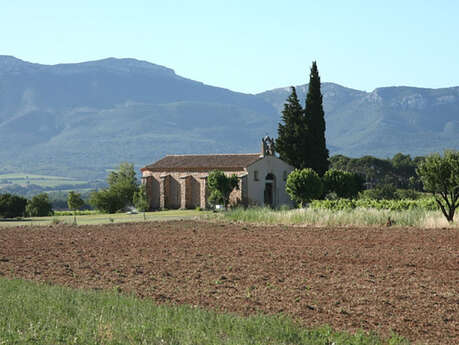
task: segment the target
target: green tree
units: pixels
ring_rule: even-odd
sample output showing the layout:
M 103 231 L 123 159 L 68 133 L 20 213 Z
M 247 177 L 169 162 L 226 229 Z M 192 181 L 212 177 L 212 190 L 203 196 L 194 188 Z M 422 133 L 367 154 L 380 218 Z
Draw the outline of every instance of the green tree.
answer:
M 67 200 L 67 204 L 69 209 L 73 211 L 74 215 L 74 224 L 76 224 L 76 210 L 80 209 L 84 206 L 84 202 L 82 198 L 81 199 L 81 194 L 73 191 L 68 192 Z
M 330 169 L 335 169 L 340 170 L 349 171 L 349 166 L 348 166 L 352 159 L 352 158 L 347 157 L 339 154 L 340 155 L 335 155 L 329 158 L 330 165 Z
M 316 172 L 310 168 L 304 169 L 296 169 L 288 175 L 286 183 L 286 192 L 288 193 L 292 200 L 296 201 L 302 207 L 308 202 L 314 199 L 320 198 L 322 194 L 323 190 L 323 185 L 322 181 Z
M 209 204 L 213 207 L 214 207 L 217 205 L 223 205 L 225 204 L 223 194 L 218 190 L 212 190 L 209 195 L 208 200 Z
M 391 184 L 396 188 L 401 188 L 405 189 L 410 188 L 420 191 L 422 190 L 422 184 L 416 173 L 416 167 L 423 161 L 424 157 L 415 157 L 413 160 L 409 155 L 405 155 L 398 153 L 391 159 L 381 159 L 370 156 L 366 156 L 359 158 L 351 158 L 340 155 L 336 155 L 330 158 L 330 168 L 342 170 L 356 173 L 364 177 L 367 188 L 376 188 L 381 185 L 386 184 Z
M 305 105 L 305 119 L 308 130 L 308 142 L 306 148 L 308 152 L 308 158 L 306 166 L 311 168 L 317 172 L 321 177 L 328 170 L 329 164 L 329 152 L 326 146 L 325 132 L 326 128 L 325 120 L 325 116 L 323 108 L 323 101 L 321 91 L 321 82 L 316 62 L 314 61 L 311 66 L 309 85 Z
M 278 126 L 278 137 L 275 143 L 275 149 L 279 154 L 281 159 L 296 168 L 301 169 L 307 166 L 309 158 L 307 148 L 308 129 L 305 120 L 304 111 L 299 101 L 295 88 L 291 86 L 291 94 L 284 105 L 281 118 L 282 120 Z
M 226 207 L 229 201 L 229 197 L 232 191 L 239 188 L 238 177 L 234 174 L 228 178 L 221 170 L 214 170 L 209 173 L 207 180 L 209 192 L 210 194 L 209 198 L 209 202 L 214 205 L 221 203 Z
M 124 205 L 123 206 L 133 205 L 133 197 L 138 188 L 138 183 L 135 172 L 133 164 L 125 162 L 121 163 L 118 171 L 114 171 L 110 173 L 107 179 L 108 184 L 110 189 L 114 191 L 119 197 Z
M 32 199 L 27 202 L 26 213 L 28 216 L 35 217 L 49 216 L 54 214 L 52 207 L 52 205 L 50 201 L 47 193 L 40 193 L 42 194 L 35 195 Z
M 109 188 L 96 191 L 92 192 L 90 196 L 89 202 L 91 206 L 100 211 L 104 213 L 114 213 L 122 209 L 125 205 L 117 193 Z
M 24 216 L 27 203 L 27 199 L 23 197 L 7 193 L 3 194 L 0 194 L 0 217 L 5 218 L 12 218 Z
M 103 212 L 114 213 L 129 205 L 133 205 L 133 197 L 138 188 L 138 184 L 133 164 L 128 163 L 121 163 L 118 171 L 114 171 L 110 173 L 107 179 L 109 186 L 108 188 L 92 192 L 90 198 L 90 205 Z
M 393 184 L 387 183 L 385 184 L 378 184 L 375 188 L 362 191 L 359 195 L 361 199 L 387 200 L 393 200 L 398 198 L 397 190 L 396 188 Z
M 432 193 L 443 214 L 449 222 L 453 222 L 456 208 L 459 206 L 459 151 L 449 151 L 445 151 L 443 156 L 437 153 L 429 156 L 422 162 L 420 164 L 416 171 L 422 181 L 425 191 Z
M 325 132 L 325 119 L 322 102 L 321 84 L 316 62 L 314 61 L 311 68 L 308 92 L 306 98 L 305 109 L 303 110 L 297 96 L 295 88 L 292 86 L 292 92 L 284 105 L 284 109 L 282 112 L 282 120 L 278 127 L 278 137 L 275 144 L 275 147 L 281 158 L 293 166 L 298 169 L 311 168 L 321 176 L 328 170 L 329 164 L 328 158 L 330 153 L 326 147 Z
M 355 198 L 359 192 L 363 190 L 363 178 L 358 175 L 357 174 L 341 170 L 334 169 L 330 169 L 325 173 L 323 177 L 324 189 L 324 194 L 335 192 L 338 197 L 343 198 Z
M 146 185 L 145 184 L 141 184 L 138 188 L 137 190 L 134 194 L 133 201 L 135 206 L 137 210 L 144 212 L 148 211 L 149 207 L 149 203 L 148 201 L 146 189 Z

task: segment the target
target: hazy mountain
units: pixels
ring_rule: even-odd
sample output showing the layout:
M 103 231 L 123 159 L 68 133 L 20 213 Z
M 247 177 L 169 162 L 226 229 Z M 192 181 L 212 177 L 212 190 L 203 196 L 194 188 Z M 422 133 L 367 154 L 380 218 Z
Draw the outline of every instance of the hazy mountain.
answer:
M 210 86 L 178 76 L 169 68 L 133 59 L 109 59 L 75 64 L 45 65 L 28 63 L 10 56 L 0 56 L 0 171 L 20 171 L 82 177 L 106 176 L 106 169 L 117 165 L 122 161 L 134 162 L 139 166 L 148 164 L 165 154 L 194 153 L 255 152 L 259 150 L 261 136 L 268 134 L 275 137 L 283 104 L 289 93 L 289 88 L 276 89 L 256 95 L 245 94 Z M 459 147 L 459 88 L 438 89 L 434 90 L 403 87 L 381 88 L 369 93 L 325 82 L 322 87 L 327 124 L 327 142 L 332 154 L 341 153 L 351 156 L 367 154 L 385 157 L 401 152 L 417 155 Z M 304 100 L 305 86 L 298 86 L 299 96 Z
M 16 169 L 34 172 L 71 175 L 94 174 L 105 175 L 104 168 L 116 166 L 121 161 L 135 162 L 140 165 L 151 163 L 162 155 L 171 153 L 242 152 L 259 150 L 259 137 L 271 133 L 275 109 L 261 98 L 207 85 L 178 76 L 170 69 L 134 59 L 108 59 L 91 62 L 50 66 L 27 63 L 12 57 L 2 56 L 0 61 L 0 158 L 2 170 L 12 170 Z
M 392 87 L 378 88 L 370 93 L 351 89 L 330 83 L 322 83 L 322 89 L 327 129 L 327 144 L 332 153 L 340 153 L 351 156 L 372 155 L 382 157 L 392 156 L 396 153 L 401 152 L 413 155 L 423 155 L 444 150 L 446 148 L 459 149 L 459 87 L 436 89 L 426 89 L 410 87 Z M 278 111 L 282 110 L 283 102 L 290 93 L 290 87 L 268 91 L 258 95 L 275 107 Z M 304 101 L 307 85 L 297 86 L 298 97 Z

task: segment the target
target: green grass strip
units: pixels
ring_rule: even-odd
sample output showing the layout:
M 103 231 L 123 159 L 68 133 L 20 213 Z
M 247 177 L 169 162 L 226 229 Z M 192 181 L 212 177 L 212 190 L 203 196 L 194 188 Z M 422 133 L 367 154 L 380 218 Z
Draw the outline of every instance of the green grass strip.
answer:
M 209 216 L 213 213 L 209 211 L 187 210 L 169 210 L 167 211 L 160 211 L 132 214 L 120 213 L 108 214 L 95 211 L 89 211 L 88 214 L 83 214 L 88 211 L 82 211 L 82 215 L 77 215 L 77 225 L 96 225 L 116 223 L 130 223 L 150 221 L 155 221 L 179 219 L 189 219 Z M 74 218 L 72 212 L 64 212 L 58 211 L 54 216 L 44 217 L 33 217 L 22 219 L 0 219 L 0 228 L 6 226 L 33 226 L 42 225 L 73 224 Z
M 285 316 L 264 316 L 242 317 L 231 314 L 219 314 L 188 306 L 158 306 L 152 301 L 110 292 L 101 292 L 77 290 L 56 286 L 52 286 L 20 280 L 11 280 L 0 278 L 0 344 L 134 344 L 207 344 L 294 344 L 317 345 L 407 345 L 407 341 L 395 335 L 384 341 L 372 334 L 368 335 L 362 332 L 352 335 L 342 332 L 336 332 L 327 327 L 310 330 L 301 327 Z

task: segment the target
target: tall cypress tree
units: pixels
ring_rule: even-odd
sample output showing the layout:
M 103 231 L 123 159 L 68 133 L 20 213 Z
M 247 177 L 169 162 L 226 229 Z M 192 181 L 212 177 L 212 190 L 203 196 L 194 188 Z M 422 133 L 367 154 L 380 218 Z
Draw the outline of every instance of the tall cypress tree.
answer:
M 313 61 L 310 74 L 309 88 L 306 99 L 305 108 L 305 119 L 308 129 L 308 142 L 306 147 L 308 159 L 306 166 L 311 168 L 317 172 L 321 177 L 328 170 L 329 164 L 329 152 L 326 147 L 325 132 L 325 123 L 321 90 L 321 84 L 316 62 Z
M 281 159 L 288 163 L 296 168 L 304 168 L 308 159 L 305 148 L 307 144 L 307 135 L 304 135 L 307 131 L 303 109 L 299 101 L 295 88 L 292 85 L 291 90 L 291 94 L 286 101 L 281 117 L 282 121 L 278 126 L 278 137 L 275 143 L 275 149 L 279 154 Z

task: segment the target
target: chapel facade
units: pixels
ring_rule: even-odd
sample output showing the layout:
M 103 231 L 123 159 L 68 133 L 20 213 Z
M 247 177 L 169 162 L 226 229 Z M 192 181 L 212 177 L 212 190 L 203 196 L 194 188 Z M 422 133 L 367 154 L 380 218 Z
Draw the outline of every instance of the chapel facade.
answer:
M 230 205 L 255 206 L 253 205 L 276 207 L 283 205 L 292 205 L 293 203 L 285 190 L 285 185 L 288 174 L 295 168 L 275 156 L 274 143 L 271 138 L 265 136 L 262 140 L 262 148 L 260 153 L 244 154 L 174 155 L 168 155 L 154 163 L 141 168 L 142 182 L 146 188 L 150 209 L 192 209 L 198 207 L 204 209 L 208 208 L 208 195 L 207 178 L 210 171 L 215 170 L 221 170 L 228 176 L 235 174 L 239 180 L 239 189 L 234 189 L 230 196 Z

